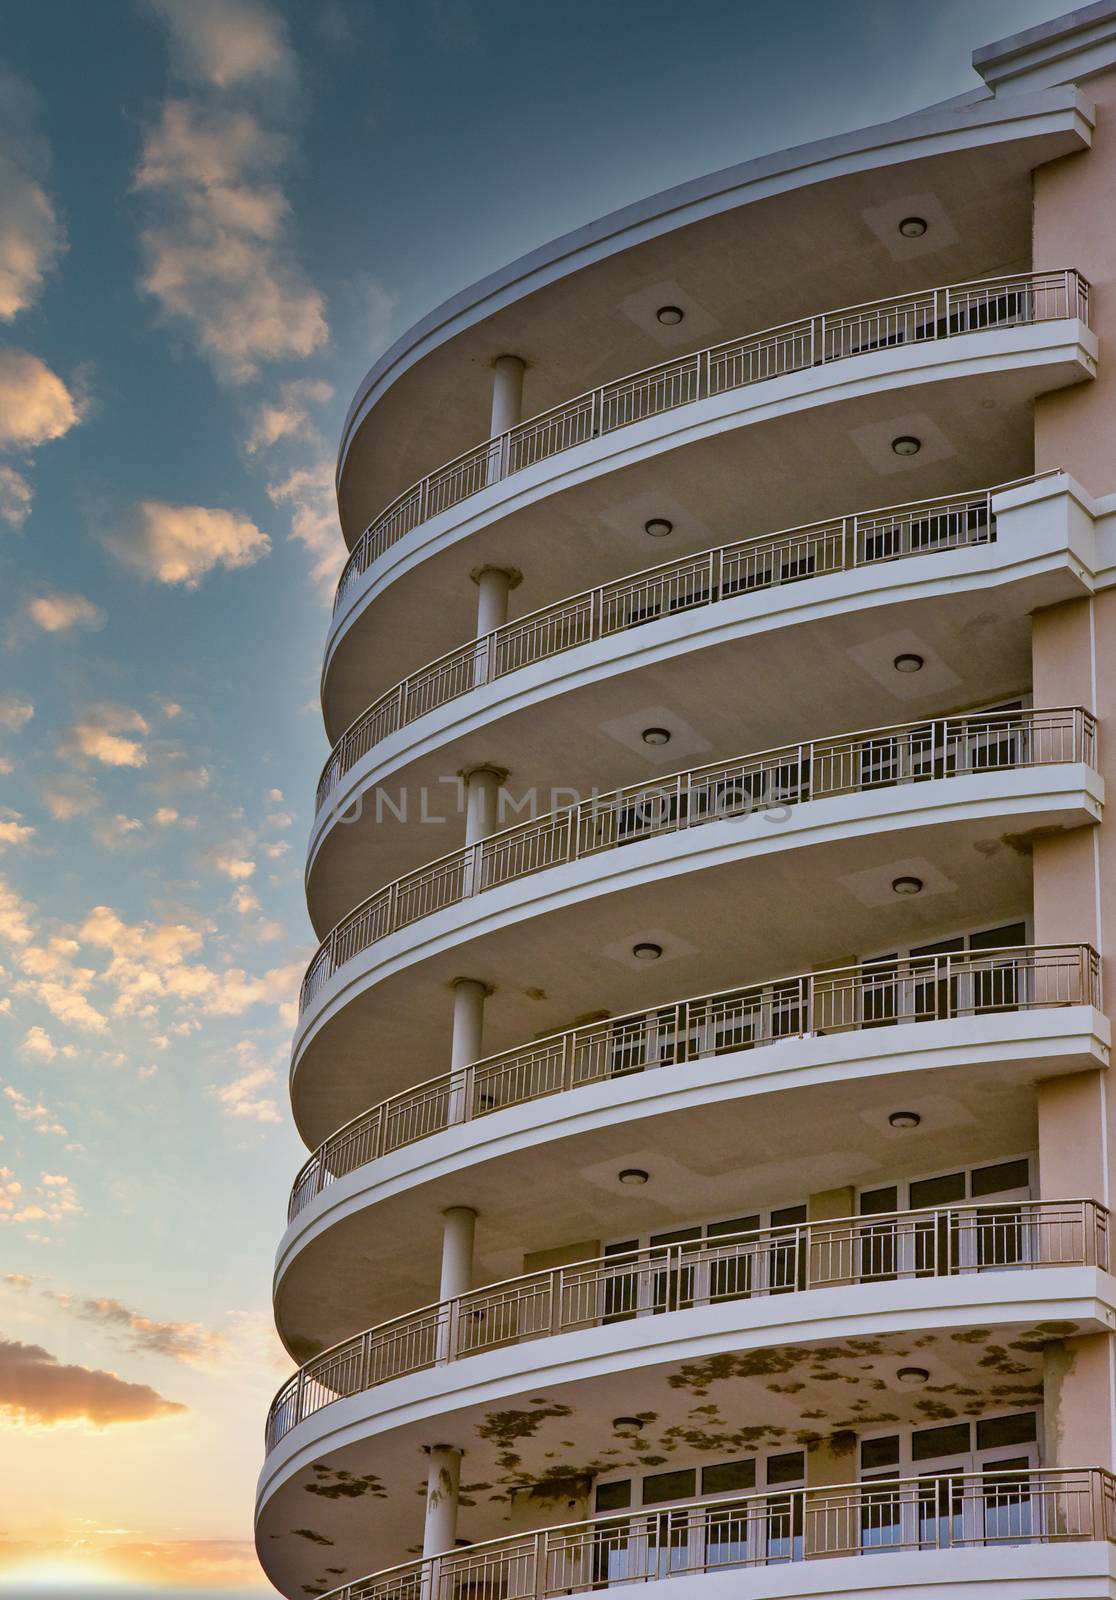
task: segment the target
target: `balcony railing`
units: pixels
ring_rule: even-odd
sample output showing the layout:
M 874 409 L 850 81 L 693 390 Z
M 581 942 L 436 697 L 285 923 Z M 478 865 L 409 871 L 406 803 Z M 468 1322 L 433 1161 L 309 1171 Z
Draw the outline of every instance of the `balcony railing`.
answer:
M 630 1511 L 499 1538 L 384 1570 L 331 1591 L 323 1600 L 544 1600 L 625 1584 L 822 1558 L 1091 1541 L 1116 1541 L 1116 1480 L 1105 1468 L 998 1468 L 976 1472 L 950 1471 L 914 1477 L 813 1488 L 776 1489 L 734 1497 L 681 1501 L 664 1508 Z M 961 1565 L 957 1577 L 971 1580 L 975 1576 Z M 863 1575 L 866 1589 L 873 1583 L 870 1567 Z
M 1014 485 L 1004 486 L 848 515 L 746 539 L 666 563 L 581 593 L 522 617 L 449 653 L 392 687 L 350 725 L 333 748 L 319 780 L 315 807 L 320 811 L 341 777 L 387 736 L 480 686 L 571 649 L 674 615 L 746 594 L 909 557 L 988 544 L 997 538 L 992 496 Z
M 425 477 L 397 497 L 361 535 L 341 575 L 334 607 L 338 608 L 358 579 L 380 556 L 420 524 L 524 468 L 629 425 L 697 401 L 795 372 L 889 347 L 942 340 L 974 332 L 1072 318 L 1088 323 L 1089 285 L 1074 269 L 1009 275 L 919 291 L 805 318 L 664 362 L 588 392 L 532 418 L 470 450 Z
M 583 1086 L 805 1036 L 1014 1011 L 1101 1004 L 1099 960 L 1091 945 L 1081 944 L 1016 947 L 877 961 L 772 980 L 582 1026 L 487 1058 L 399 1093 L 358 1116 L 324 1142 L 305 1164 L 293 1184 L 287 1221 L 293 1221 L 327 1186 L 369 1162 L 456 1125 Z
M 1069 762 L 1094 764 L 1095 718 L 1080 707 L 957 716 L 892 726 L 829 739 L 806 741 L 723 763 L 717 763 L 608 793 L 498 832 L 397 879 L 360 904 L 330 932 L 311 961 L 299 994 L 302 1012 L 339 967 L 386 936 L 444 908 L 496 887 L 565 863 L 661 835 L 763 811 L 770 814 L 811 800 L 942 778 Z
M 269 1450 L 301 1421 L 333 1402 L 411 1373 L 517 1343 L 646 1316 L 739 1300 L 825 1288 L 1006 1270 L 1088 1265 L 1108 1268 L 1108 1211 L 1092 1200 L 979 1203 L 796 1224 L 608 1256 L 529 1274 L 436 1303 L 346 1340 L 309 1361 L 279 1390 L 269 1413 L 266 1440 Z

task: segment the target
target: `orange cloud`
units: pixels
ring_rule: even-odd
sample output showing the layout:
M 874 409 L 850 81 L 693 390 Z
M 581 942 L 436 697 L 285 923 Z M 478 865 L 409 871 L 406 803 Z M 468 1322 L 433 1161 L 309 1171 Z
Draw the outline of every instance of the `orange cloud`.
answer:
M 66 631 L 76 626 L 98 629 L 104 625 L 106 617 L 101 608 L 82 595 L 56 592 L 31 599 L 26 606 L 26 611 L 34 623 L 45 632 L 54 633 Z
M 122 562 L 145 577 L 194 589 L 205 575 L 216 568 L 233 570 L 253 565 L 270 551 L 270 539 L 248 517 L 223 509 L 148 501 L 140 503 L 122 529 L 105 536 L 105 544 Z
M 144 1593 L 188 1589 L 243 1590 L 246 1600 L 257 1595 L 262 1600 L 274 1593 L 263 1579 L 251 1542 L 234 1540 L 163 1541 L 136 1539 L 120 1543 L 118 1530 L 93 1530 L 73 1542 L 20 1540 L 0 1541 L 0 1580 L 5 1586 L 16 1579 L 35 1584 L 45 1572 L 61 1587 L 71 1573 L 73 1583 L 93 1581 L 138 1586 Z
M 105 1297 L 74 1300 L 67 1296 L 54 1296 L 73 1314 L 83 1320 L 96 1323 L 121 1336 L 129 1348 L 141 1353 L 156 1355 L 191 1365 L 212 1361 L 222 1353 L 226 1342 L 222 1334 L 196 1322 L 159 1321 L 139 1313 L 113 1298 Z
M 187 1407 L 164 1398 L 149 1386 L 127 1382 L 112 1372 L 63 1363 L 41 1346 L 0 1339 L 0 1409 L 27 1423 L 49 1426 L 81 1420 L 99 1428 L 119 1423 L 146 1421 L 185 1412 Z
M 222 89 L 250 80 L 288 78 L 293 72 L 293 62 L 282 18 L 259 0 L 147 0 L 149 8 L 168 24 L 178 68 L 183 74 Z
M 59 752 L 81 762 L 91 759 L 111 767 L 141 767 L 147 762 L 146 750 L 136 736 L 148 733 L 148 725 L 142 714 L 125 706 L 105 702 L 90 707 L 83 717 L 66 729 L 59 741 Z
M 39 358 L 26 350 L 11 347 L 0 349 L 0 447 L 28 449 L 62 437 L 81 420 L 82 408 L 77 398 L 62 380 Z

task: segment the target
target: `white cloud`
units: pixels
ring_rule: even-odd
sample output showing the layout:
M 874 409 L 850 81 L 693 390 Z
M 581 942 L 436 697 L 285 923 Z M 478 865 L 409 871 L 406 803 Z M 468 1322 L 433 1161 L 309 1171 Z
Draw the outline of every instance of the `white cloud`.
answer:
M 312 575 L 331 596 L 346 557 L 337 514 L 333 463 L 323 454 L 313 465 L 295 468 L 282 479 L 267 485 L 267 493 L 273 504 L 289 506 L 291 511 L 291 538 L 304 544 L 313 559 Z
M 34 936 L 31 918 L 33 909 L 4 879 L 0 877 L 0 937 L 10 946 L 21 947 L 29 943 Z
M 277 179 L 287 155 L 287 140 L 247 110 L 174 99 L 163 104 L 161 122 L 148 130 L 134 186 L 152 201 L 153 219 L 140 235 L 145 264 L 140 286 L 159 303 L 166 317 L 186 324 L 218 374 L 235 383 L 254 378 L 262 361 L 309 356 L 329 338 L 323 298 L 303 274 L 287 242 L 290 206 Z
M 0 850 L 10 845 L 19 845 L 27 842 L 35 833 L 35 827 L 21 823 L 21 814 L 13 811 L 0 811 Z
M 12 347 L 0 348 L 0 448 L 30 449 L 62 437 L 80 421 L 83 411 L 82 402 L 40 358 L 27 351 Z
M 93 825 L 92 834 L 100 844 L 109 849 L 118 849 L 123 847 L 144 829 L 141 819 L 129 817 L 122 813 L 117 813 L 112 816 L 100 819 Z
M 121 530 L 106 535 L 105 543 L 119 559 L 145 577 L 194 589 L 206 574 L 218 567 L 231 570 L 253 565 L 270 551 L 270 540 L 248 517 L 223 509 L 148 501 L 139 504 Z
M 146 751 L 139 739 L 132 736 L 147 734 L 148 724 L 141 714 L 127 707 L 110 703 L 102 703 L 89 708 L 82 719 L 69 726 L 62 734 L 59 743 L 60 752 L 80 762 L 90 759 L 112 767 L 140 767 L 146 763 Z
M 10 731 L 18 731 L 34 716 L 34 708 L 31 703 L 15 695 L 0 696 L 0 726 Z
M 0 319 L 9 321 L 36 301 L 45 277 L 65 247 L 65 234 L 45 185 L 50 160 L 48 144 L 38 130 L 39 104 L 35 91 L 7 68 L 0 67 Z
M 235 882 L 243 882 L 252 876 L 256 869 L 255 863 L 249 859 L 234 845 L 227 845 L 214 851 L 210 858 L 215 869 Z
M 283 20 L 260 0 L 147 0 L 149 8 L 165 21 L 170 30 L 176 63 L 181 74 L 223 89 L 251 80 L 290 79 L 294 69 Z
M 260 909 L 260 903 L 257 897 L 242 884 L 234 891 L 231 901 L 233 908 L 242 916 Z
M 282 1119 L 277 1102 L 266 1090 L 276 1081 L 275 1069 L 257 1059 L 252 1041 L 242 1041 L 237 1050 L 240 1060 L 240 1071 L 232 1080 L 222 1085 L 209 1085 L 209 1092 L 230 1118 L 252 1120 L 267 1124 L 277 1123 Z
M 0 518 L 13 527 L 20 528 L 30 513 L 33 497 L 32 486 L 26 477 L 10 465 L 0 464 Z
M 250 432 L 245 442 L 245 451 L 249 456 L 268 449 L 284 439 L 308 435 L 316 442 L 319 436 L 309 423 L 309 410 L 312 405 L 321 405 L 331 399 L 334 392 L 332 386 L 324 381 L 306 378 L 282 384 L 278 401 L 262 403 L 254 413 Z
M 38 1025 L 33 1025 L 28 1031 L 19 1048 L 24 1055 L 32 1058 L 49 1062 L 55 1059 L 58 1053 L 58 1049 L 44 1029 Z
M 33 1101 L 12 1086 L 6 1085 L 3 1092 L 17 1118 L 21 1120 L 33 1123 L 36 1132 L 66 1137 L 67 1129 L 59 1123 L 55 1115 L 39 1101 Z
M 151 820 L 158 826 L 169 826 L 178 821 L 179 815 L 178 811 L 171 807 L 160 807 L 155 812 Z
M 98 802 L 97 790 L 90 777 L 73 773 L 55 774 L 43 782 L 40 796 L 54 820 L 68 821 L 79 815 L 85 815 L 94 809 Z
M 28 600 L 25 608 L 32 621 L 42 630 L 49 633 L 63 632 L 78 626 L 91 629 L 99 629 L 106 621 L 105 613 L 93 602 L 80 594 L 55 592 Z
M 56 935 L 42 945 L 29 944 L 19 952 L 17 959 L 23 978 L 15 985 L 17 994 L 32 994 L 59 1022 L 90 1032 L 103 1033 L 107 1027 L 107 1017 L 88 1000 L 88 993 L 98 975 L 92 967 L 77 965 L 75 959 L 80 948 L 78 942 L 69 936 Z

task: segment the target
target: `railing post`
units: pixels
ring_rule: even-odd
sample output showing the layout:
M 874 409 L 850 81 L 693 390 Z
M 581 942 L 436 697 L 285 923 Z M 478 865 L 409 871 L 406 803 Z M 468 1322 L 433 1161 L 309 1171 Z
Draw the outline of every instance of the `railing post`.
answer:
M 548 1538 L 546 1530 L 535 1533 L 533 1555 L 534 1567 L 532 1592 L 535 1600 L 544 1600 L 547 1590 L 547 1546 Z
M 844 568 L 850 570 L 859 565 L 859 520 L 857 516 L 843 518 Z
M 551 1271 L 549 1283 L 550 1305 L 550 1315 L 549 1320 L 550 1334 L 554 1336 L 561 1332 L 562 1324 L 562 1308 L 564 1288 L 564 1271 L 561 1267 Z
M 934 332 L 933 337 L 949 337 L 949 323 L 950 303 L 948 289 L 934 289 L 934 305 L 933 320 Z

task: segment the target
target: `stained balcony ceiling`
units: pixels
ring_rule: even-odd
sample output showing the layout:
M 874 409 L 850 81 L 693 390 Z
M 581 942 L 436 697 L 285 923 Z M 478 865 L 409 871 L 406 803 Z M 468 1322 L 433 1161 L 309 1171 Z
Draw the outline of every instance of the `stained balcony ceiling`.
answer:
M 1030 263 L 1031 169 L 1060 151 L 1048 140 L 1022 140 L 855 174 L 751 203 L 634 246 L 529 295 L 444 343 L 399 377 L 361 428 L 348 453 L 339 496 L 342 524 L 350 546 L 381 507 L 415 479 L 482 440 L 488 434 L 493 361 L 500 353 L 517 353 L 528 362 L 523 415 L 533 415 L 596 385 L 692 349 L 806 315 L 924 287 L 1026 269 Z M 692 309 L 684 322 L 669 331 L 638 312 L 639 296 L 660 287 L 665 304 L 681 299 Z M 913 209 L 936 219 L 916 251 L 905 248 L 894 226 Z

